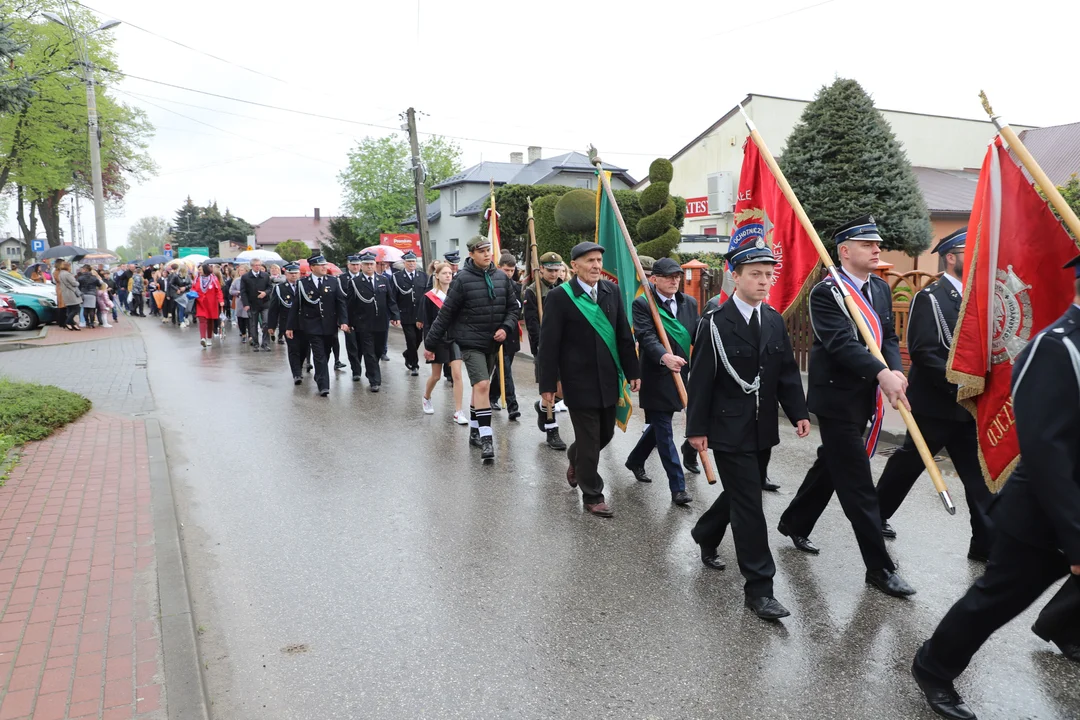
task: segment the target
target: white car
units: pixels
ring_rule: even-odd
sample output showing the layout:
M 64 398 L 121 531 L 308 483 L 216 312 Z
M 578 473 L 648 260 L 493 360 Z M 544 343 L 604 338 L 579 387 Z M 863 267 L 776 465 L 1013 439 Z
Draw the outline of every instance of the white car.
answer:
M 0 272 L 0 292 L 16 292 L 40 296 L 44 298 L 52 299 L 55 303 L 56 297 L 56 290 L 55 285 L 36 283 L 16 277 L 6 272 Z

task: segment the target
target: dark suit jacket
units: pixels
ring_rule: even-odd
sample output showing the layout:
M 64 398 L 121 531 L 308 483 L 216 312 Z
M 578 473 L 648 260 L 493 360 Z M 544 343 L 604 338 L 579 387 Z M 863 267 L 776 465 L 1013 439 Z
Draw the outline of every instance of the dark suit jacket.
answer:
M 415 325 L 423 296 L 427 290 L 428 278 L 426 274 L 417 269 L 413 274 L 411 281 L 405 271 L 401 270 L 394 273 L 390 281 L 391 294 L 398 308 L 401 322 Z
M 313 276 L 307 276 L 298 282 L 297 300 L 290 309 L 286 329 L 310 335 L 336 335 L 340 325 L 346 323 L 347 309 L 344 296 L 337 281 L 329 276 L 324 276 L 320 287 L 316 288 Z
M 949 343 L 941 329 L 933 301 L 936 301 L 951 335 L 956 326 L 962 298 L 950 281 L 942 277 L 914 296 L 911 304 L 907 329 L 907 344 L 911 363 L 907 396 L 915 413 L 948 420 L 974 422 L 973 417 L 956 401 L 957 387 L 946 379 L 945 372 L 950 349 Z
M 642 296 L 635 299 L 632 305 L 633 325 L 638 347 L 641 370 L 641 384 L 638 403 L 642 409 L 675 412 L 682 411 L 683 405 L 677 390 L 672 372 L 660 363 L 660 359 L 666 352 L 658 337 L 646 297 Z M 692 340 L 698 321 L 697 300 L 679 292 L 675 296 L 678 311 L 677 318 L 690 334 Z M 673 353 L 689 361 L 690 348 L 683 348 L 669 335 Z M 684 365 L 682 372 L 684 386 L 688 379 L 690 366 Z M 659 305 L 661 298 L 653 291 L 654 298 Z
M 540 330 L 541 322 L 539 316 L 539 310 L 535 292 L 535 283 L 529 283 L 524 289 L 522 296 L 522 312 L 530 342 L 530 349 L 535 359 L 537 357 L 540 339 Z M 555 285 L 549 286 L 541 278 L 543 299 L 545 299 L 550 290 L 559 285 L 562 281 L 558 281 Z
M 873 416 L 877 385 L 876 374 L 887 367 L 869 353 L 853 322 L 835 300 L 831 289 L 833 282 L 830 277 L 814 286 L 809 297 L 811 322 L 814 334 L 809 363 L 809 387 L 807 402 L 810 412 L 822 417 L 864 424 Z M 875 309 L 881 321 L 883 330 L 882 352 L 890 370 L 903 370 L 893 316 L 891 290 L 885 281 L 872 274 L 869 279 Z
M 579 296 L 585 292 L 575 278 L 548 293 L 545 302 L 538 360 L 540 369 L 539 392 L 555 392 L 557 383 L 561 378 L 565 403 L 569 409 L 594 409 L 614 407 L 619 400 L 618 371 L 607 346 L 574 303 L 569 293 Z M 598 283 L 598 303 L 613 326 L 621 365 L 627 380 L 640 378 L 639 365 L 632 333 L 616 286 L 601 279 Z
M 268 308 L 270 303 L 271 282 L 267 271 L 262 270 L 257 277 L 251 272 L 246 273 L 241 279 L 240 299 L 243 306 L 250 306 L 250 313 L 259 312 Z M 268 293 L 262 300 L 258 296 L 259 292 L 264 292 Z
M 710 448 L 724 452 L 752 452 L 773 447 L 779 443 L 778 424 L 778 404 L 793 424 L 809 417 L 800 372 L 783 318 L 778 312 L 764 303 L 760 306 L 761 334 L 759 347 L 752 347 L 749 327 L 732 298 L 728 299 L 719 309 L 705 315 L 699 325 L 689 382 L 686 433 L 688 437 L 707 436 Z M 761 377 L 759 396 L 745 393 L 723 366 L 712 338 L 712 326 L 716 327 L 732 368 L 745 382 L 752 382 L 760 371 Z
M 278 328 L 287 323 L 290 308 L 295 302 L 296 294 L 287 281 L 276 285 L 271 289 L 268 317 L 269 328 Z
M 1072 307 L 1041 335 L 1041 340 L 1031 341 L 1016 359 L 1013 370 L 1013 408 L 1022 459 L 990 508 L 997 529 L 1025 542 L 1047 550 L 1063 550 L 1070 565 L 1080 564 L 1080 390 L 1077 375 L 1064 342 L 1065 337 L 1080 349 L 1080 308 Z
M 372 277 L 375 283 L 374 291 L 370 282 L 362 274 L 353 279 L 347 272 L 337 277 L 348 308 L 348 322 L 354 330 L 369 332 L 387 332 L 390 320 L 400 320 L 398 308 L 391 291 L 390 282 L 383 274 L 375 273 Z

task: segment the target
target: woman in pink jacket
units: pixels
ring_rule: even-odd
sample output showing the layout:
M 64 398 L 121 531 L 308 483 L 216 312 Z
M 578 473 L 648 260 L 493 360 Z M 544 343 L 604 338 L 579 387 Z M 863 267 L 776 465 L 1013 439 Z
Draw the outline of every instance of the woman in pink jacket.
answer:
M 196 310 L 200 333 L 200 342 L 203 348 L 210 346 L 213 333 L 214 322 L 220 317 L 224 303 L 224 299 L 219 281 L 212 271 L 212 266 L 204 263 L 201 267 L 200 274 L 193 285 L 193 290 L 197 293 Z

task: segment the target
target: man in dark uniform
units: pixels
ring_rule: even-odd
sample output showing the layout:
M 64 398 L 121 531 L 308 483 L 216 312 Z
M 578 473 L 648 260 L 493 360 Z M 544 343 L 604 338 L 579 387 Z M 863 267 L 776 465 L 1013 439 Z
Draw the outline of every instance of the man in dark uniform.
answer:
M 379 392 L 381 384 L 381 373 L 379 352 L 385 328 L 391 323 L 396 327 L 400 326 L 398 309 L 390 290 L 390 283 L 384 275 L 375 272 L 375 254 L 366 253 L 359 256 L 361 274 L 343 282 L 348 289 L 349 324 L 355 337 L 355 341 L 366 368 L 366 374 L 371 392 Z
M 976 717 L 953 687 L 953 681 L 966 669 L 975 653 L 995 631 L 1016 617 L 1062 576 L 1070 576 L 1050 605 L 1076 603 L 1080 573 L 1080 256 L 1065 266 L 1077 268 L 1073 303 L 1063 316 L 1029 343 L 1015 360 L 1012 377 L 1013 414 L 1022 458 L 991 506 L 990 513 L 996 531 L 985 573 L 947 613 L 930 639 L 922 645 L 913 662 L 912 673 L 934 711 L 947 718 L 970 720 Z M 1071 612 L 1050 613 L 1053 617 L 1040 617 L 1035 630 L 1063 633 L 1051 639 L 1077 652 L 1077 605 L 1072 604 Z
M 762 449 L 778 445 L 778 404 L 782 407 L 801 439 L 809 434 L 810 426 L 800 373 L 783 317 L 764 302 L 773 284 L 775 255 L 761 238 L 729 252 L 727 259 L 732 266 L 735 291 L 726 302 L 706 315 L 699 326 L 689 383 L 686 434 L 695 451 L 711 447 L 724 490 L 698 521 L 690 534 L 700 547 L 702 563 L 713 569 L 725 568 L 716 551 L 731 523 L 739 567 L 745 579 L 745 605 L 763 619 L 775 621 L 790 614 L 772 595 L 775 567 L 769 546 L 767 526 L 762 507 L 759 467 Z
M 417 321 L 417 315 L 423 295 L 426 291 L 428 280 L 426 274 L 418 270 L 416 255 L 410 250 L 403 255 L 404 269 L 394 273 L 391 280 L 391 287 L 393 298 L 398 308 L 401 325 L 406 345 L 403 355 L 406 366 L 412 376 L 418 376 L 419 362 L 418 349 L 422 341 L 422 333 Z
M 979 460 L 976 423 L 970 413 L 957 403 L 957 387 L 946 379 L 945 370 L 962 299 L 963 262 L 967 228 L 962 228 L 943 239 L 934 249 L 945 263 L 944 276 L 913 296 L 907 328 L 907 342 L 911 363 L 907 396 L 915 419 L 933 455 L 945 447 L 965 489 L 972 532 L 968 558 L 986 562 L 991 544 L 991 532 L 986 515 L 991 496 L 984 481 Z M 902 446 L 888 461 L 877 486 L 883 533 L 887 538 L 897 536 L 888 522 L 925 468 L 909 432 Z
M 698 323 L 697 301 L 679 291 L 683 268 L 671 258 L 662 258 L 654 263 L 648 288 L 652 293 L 673 352 L 667 352 L 659 339 L 647 299 L 644 295 L 636 298 L 632 305 L 633 324 L 641 367 L 641 381 L 638 404 L 644 410 L 646 426 L 638 442 L 627 458 L 625 465 L 639 482 L 651 482 L 644 468 L 647 459 L 656 448 L 667 476 L 673 504 L 685 505 L 693 500 L 686 490 L 685 479 L 673 433 L 672 416 L 684 409 L 673 376 L 673 372 L 680 372 L 685 383 L 688 377 L 692 335 Z
M 580 485 L 585 509 L 596 516 L 610 518 L 614 513 L 605 502 L 603 480 L 597 470 L 600 453 L 613 437 L 622 388 L 620 384 L 625 377 L 634 393 L 640 388 L 640 370 L 634 340 L 618 290 L 613 283 L 601 279 L 604 247 L 592 242 L 583 242 L 572 248 L 571 261 L 577 277 L 548 294 L 544 307 L 539 350 L 540 392 L 546 406 L 553 407 L 557 384 L 561 380 L 565 400 L 575 432 L 575 440 L 568 449 L 567 479 L 572 488 Z
M 881 238 L 872 216 L 861 217 L 840 228 L 834 236 L 842 268 L 814 287 L 808 299 L 814 336 L 809 365 L 808 409 L 818 417 L 821 440 L 816 460 L 778 524 L 780 533 L 791 538 L 797 549 L 817 555 L 819 549 L 807 538 L 835 491 L 855 533 L 866 569 L 865 581 L 893 597 L 909 596 L 916 591 L 897 574 L 882 537 L 880 512 L 868 458 L 875 449 L 886 397 L 891 404 L 908 403 L 904 394 L 906 386 L 893 319 L 891 290 L 886 282 L 872 273 L 879 263 Z M 887 365 L 871 355 L 849 316 L 836 277 L 844 285 L 877 337 Z M 866 444 L 863 439 L 869 421 L 871 429 Z
M 286 334 L 286 338 L 292 340 L 299 335 L 302 341 L 310 346 L 315 379 L 320 396 L 326 397 L 329 393 L 328 357 L 331 352 L 332 339 L 337 335 L 339 329 L 348 333 L 347 306 L 339 285 L 336 281 L 326 276 L 326 259 L 321 255 L 315 255 L 308 259 L 311 275 L 297 282 L 297 297 L 289 311 Z
M 520 325 L 508 334 L 506 340 L 502 343 L 503 361 L 503 371 L 496 365 L 489 388 L 490 404 L 493 411 L 501 410 L 500 401 L 503 395 L 501 377 L 505 375 L 505 398 L 509 421 L 517 420 L 521 415 L 517 399 L 512 369 L 514 356 L 520 349 Z M 521 286 L 513 280 L 517 265 L 516 258 L 510 253 L 504 252 L 499 260 L 499 270 L 510 279 L 513 298 L 518 304 L 520 314 Z
M 300 266 L 296 263 L 290 263 L 284 266 L 285 282 L 277 284 L 272 288 L 269 312 L 269 326 L 279 330 L 279 336 L 286 341 L 288 358 L 291 372 L 295 386 L 302 383 L 303 364 L 309 350 L 301 336 L 292 337 L 287 334 L 289 313 L 296 300 L 297 294 L 297 285 L 300 275 Z
M 345 298 L 349 313 L 350 324 L 359 308 L 359 302 L 356 298 L 354 281 L 358 280 L 362 273 L 359 253 L 347 256 L 347 271 L 338 275 L 336 279 Z M 356 332 L 345 332 L 345 339 L 346 350 L 351 372 L 351 378 L 353 382 L 360 382 L 363 366 Z
M 541 307 L 550 291 L 562 283 L 559 273 L 563 266 L 563 258 L 555 252 L 547 252 L 538 259 L 540 267 L 533 272 L 540 272 L 540 299 L 536 294 L 535 279 L 526 286 L 523 293 L 522 309 L 533 359 L 534 375 L 536 383 L 540 383 L 539 349 L 541 330 L 541 322 L 540 317 Z M 538 428 L 547 435 L 547 446 L 560 451 L 566 450 L 566 444 L 560 437 L 558 425 L 558 414 L 551 407 L 551 419 L 548 421 L 548 413 L 539 400 L 533 405 L 537 413 Z M 555 395 L 557 401 L 562 399 L 562 385 L 557 381 Z
M 771 446 L 759 451 L 758 465 L 759 469 L 761 491 L 778 492 L 780 488 L 779 484 L 772 482 L 768 475 L 768 468 L 771 458 Z M 690 472 L 696 474 L 700 472 L 696 456 L 688 442 L 684 442 L 682 448 L 684 466 Z M 707 302 L 704 312 L 705 316 L 719 309 L 720 305 L 720 295 L 716 295 Z

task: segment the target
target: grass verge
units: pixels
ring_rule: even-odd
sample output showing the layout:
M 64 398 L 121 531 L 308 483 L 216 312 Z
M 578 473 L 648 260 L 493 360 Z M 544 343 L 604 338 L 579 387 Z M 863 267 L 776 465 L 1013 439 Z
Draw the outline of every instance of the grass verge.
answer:
M 19 446 L 27 442 L 44 439 L 63 426 L 79 418 L 91 408 L 91 401 L 81 396 L 56 387 L 29 383 L 23 383 L 0 379 L 0 484 L 7 479 L 8 473 L 16 458 L 13 451 Z

